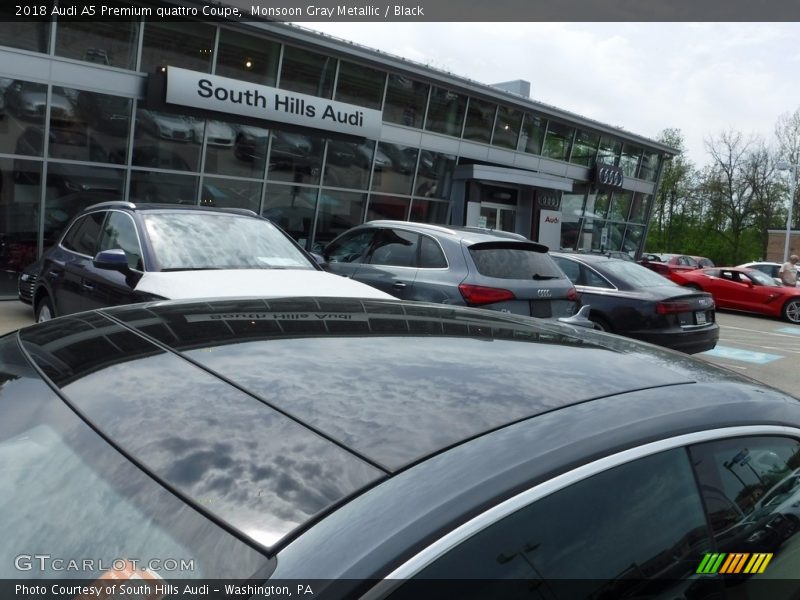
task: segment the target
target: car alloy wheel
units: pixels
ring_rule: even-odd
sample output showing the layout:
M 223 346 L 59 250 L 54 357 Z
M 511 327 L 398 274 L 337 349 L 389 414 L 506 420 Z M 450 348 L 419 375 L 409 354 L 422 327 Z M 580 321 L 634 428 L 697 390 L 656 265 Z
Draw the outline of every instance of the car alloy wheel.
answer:
M 45 296 L 46 297 L 42 298 L 37 306 L 36 317 L 36 322 L 40 323 L 48 321 L 54 318 L 54 312 L 49 298 Z
M 789 321 L 796 324 L 800 324 L 800 299 L 796 298 L 787 302 L 784 308 L 783 313 L 785 318 Z

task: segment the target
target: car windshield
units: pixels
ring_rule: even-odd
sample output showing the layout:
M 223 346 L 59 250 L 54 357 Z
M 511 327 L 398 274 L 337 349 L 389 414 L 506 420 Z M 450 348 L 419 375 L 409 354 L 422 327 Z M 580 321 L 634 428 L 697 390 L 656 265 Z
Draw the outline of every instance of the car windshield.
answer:
M 774 279 L 761 271 L 755 269 L 747 272 L 747 276 L 753 280 L 756 283 L 763 286 L 776 287 L 781 287 L 781 284 L 777 283 Z
M 165 271 L 183 270 L 268 268 L 279 269 L 315 269 L 314 265 L 281 231 L 268 221 L 243 215 L 209 212 L 155 212 L 144 215 L 145 226 L 160 270 Z
M 647 268 L 632 262 L 620 260 L 611 260 L 602 264 L 602 268 L 607 272 L 615 276 L 632 287 L 640 288 L 653 287 L 672 286 L 677 285 L 670 280 Z

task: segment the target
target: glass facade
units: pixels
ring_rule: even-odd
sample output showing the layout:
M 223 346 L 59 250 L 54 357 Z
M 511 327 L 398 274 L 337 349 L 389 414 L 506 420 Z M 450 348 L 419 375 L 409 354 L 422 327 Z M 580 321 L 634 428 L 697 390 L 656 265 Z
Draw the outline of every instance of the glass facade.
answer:
M 643 238 L 654 186 L 664 151 L 539 113 L 521 101 L 478 98 L 431 73 L 426 78 L 398 72 L 378 58 L 372 63 L 297 46 L 232 23 L 176 22 L 146 19 L 104 23 L 83 21 L 0 23 L 0 51 L 51 56 L 52 60 L 105 67 L 119 73 L 153 73 L 169 65 L 334 100 L 382 112 L 384 124 L 445 140 L 435 146 L 349 138 L 265 122 L 261 126 L 225 115 L 219 119 L 150 109 L 140 97 L 98 92 L 92 84 L 46 84 L 47 72 L 29 80 L 6 74 L 0 63 L 0 274 L 0 298 L 16 295 L 16 274 L 56 240 L 65 223 L 82 208 L 102 200 L 128 198 L 132 200 L 247 208 L 274 220 L 305 246 L 314 250 L 365 219 L 387 218 L 446 224 L 455 212 L 454 174 L 457 165 L 476 163 L 459 156 L 458 141 L 462 139 L 481 145 L 589 169 L 597 161 L 621 166 L 627 178 L 650 183 L 631 190 L 598 193 L 587 185 L 589 174 L 575 180 L 572 193 L 562 193 L 562 248 L 638 248 Z M 493 165 L 517 169 L 513 163 Z

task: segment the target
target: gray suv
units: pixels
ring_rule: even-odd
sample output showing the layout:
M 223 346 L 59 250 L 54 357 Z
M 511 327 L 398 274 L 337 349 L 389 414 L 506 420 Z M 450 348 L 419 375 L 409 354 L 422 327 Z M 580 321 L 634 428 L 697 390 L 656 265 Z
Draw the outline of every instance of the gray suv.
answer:
M 358 280 L 402 299 L 478 307 L 542 318 L 566 318 L 575 315 L 578 295 L 573 285 L 548 254 L 546 246 L 528 240 L 520 235 L 487 229 L 433 225 L 401 221 L 372 221 L 349 230 L 336 238 L 324 250 L 325 268 L 331 272 Z

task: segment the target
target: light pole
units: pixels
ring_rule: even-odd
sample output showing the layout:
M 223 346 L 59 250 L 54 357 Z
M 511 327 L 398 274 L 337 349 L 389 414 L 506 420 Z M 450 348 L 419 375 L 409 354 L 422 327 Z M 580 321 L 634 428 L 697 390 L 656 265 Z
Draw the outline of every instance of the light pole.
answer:
M 787 263 L 789 256 L 789 245 L 791 230 L 792 213 L 796 186 L 797 176 L 798 164 L 791 164 L 787 161 L 780 161 L 776 164 L 776 168 L 781 171 L 790 170 L 790 189 L 788 213 L 787 217 L 785 245 L 784 250 L 783 263 Z

